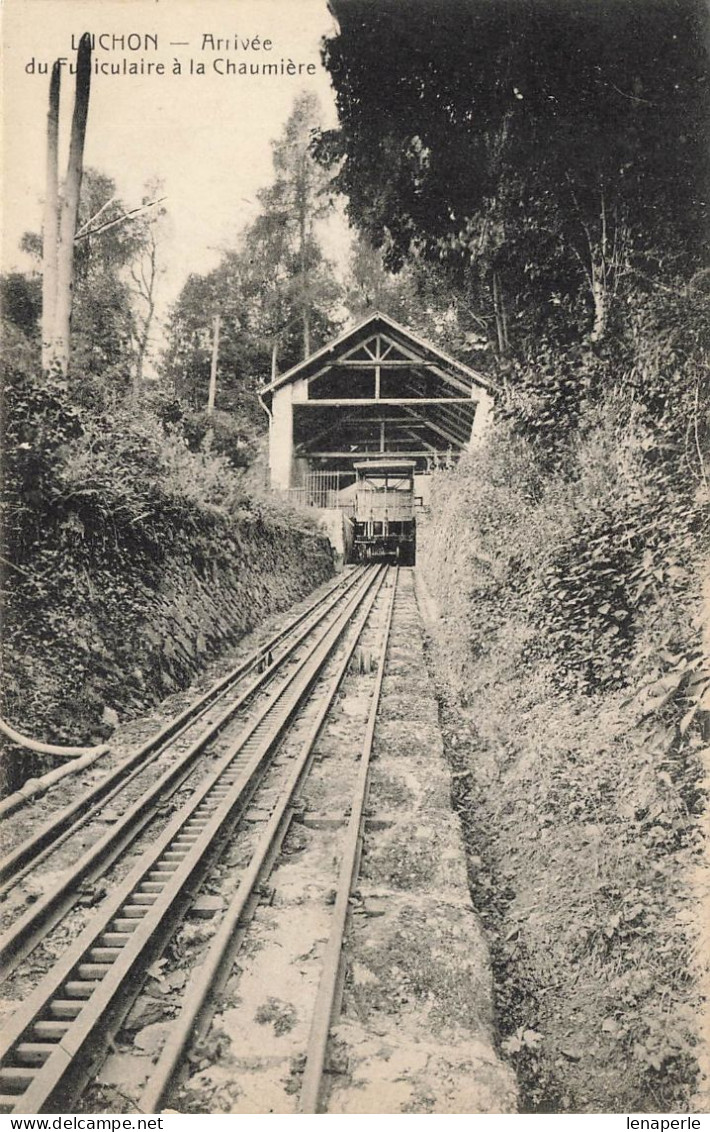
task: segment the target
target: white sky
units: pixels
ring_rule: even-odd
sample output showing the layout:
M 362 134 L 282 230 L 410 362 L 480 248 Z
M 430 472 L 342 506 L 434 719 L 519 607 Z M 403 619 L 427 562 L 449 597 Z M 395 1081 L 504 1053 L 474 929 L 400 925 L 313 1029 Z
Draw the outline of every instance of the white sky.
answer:
M 94 61 L 165 62 L 165 76 L 93 75 L 84 164 L 112 176 L 126 205 L 139 205 L 145 183 L 158 175 L 163 180 L 170 220 L 163 258 L 162 306 L 175 298 L 189 271 L 203 272 L 217 265 L 220 249 L 233 245 L 237 232 L 257 214 L 256 191 L 271 181 L 271 140 L 279 136 L 298 92 L 312 89 L 320 98 L 325 126 L 337 123 L 333 95 L 319 52 L 320 38 L 334 28 L 325 0 L 3 0 L 3 171 L 2 262 L 4 271 L 27 266 L 17 244 L 24 231 L 41 229 L 49 75 L 27 74 L 29 61 L 51 64 L 56 57 L 76 58 L 70 42 L 86 30 L 98 35 L 158 34 L 158 50 L 94 49 Z M 315 75 L 219 75 L 212 69 L 215 58 L 236 62 L 315 63 Z M 66 166 L 66 148 L 75 79 L 64 70 L 62 79 L 60 177 Z M 329 255 L 341 255 L 348 238 L 342 222 L 330 226 Z M 270 53 L 232 45 L 235 35 L 242 40 L 272 39 Z M 231 40 L 230 49 L 201 50 L 204 34 Z M 190 58 L 205 64 L 205 75 L 188 74 Z M 171 74 L 175 57 L 184 65 L 181 76 Z

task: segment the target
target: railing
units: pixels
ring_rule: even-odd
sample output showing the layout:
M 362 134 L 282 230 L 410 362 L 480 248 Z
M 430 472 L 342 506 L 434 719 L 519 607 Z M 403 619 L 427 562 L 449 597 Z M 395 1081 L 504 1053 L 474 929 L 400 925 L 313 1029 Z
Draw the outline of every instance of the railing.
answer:
M 289 505 L 304 509 L 337 509 L 349 515 L 354 514 L 355 506 L 354 499 L 344 499 L 339 492 L 331 489 L 322 489 L 315 492 L 308 487 L 296 487 L 288 489 L 280 489 L 274 492 Z
M 354 474 L 337 471 L 313 471 L 307 474 L 305 485 L 280 490 L 276 493 L 290 505 L 302 508 L 337 509 L 349 514 L 354 513 L 354 498 L 343 495 L 343 490 L 354 485 Z

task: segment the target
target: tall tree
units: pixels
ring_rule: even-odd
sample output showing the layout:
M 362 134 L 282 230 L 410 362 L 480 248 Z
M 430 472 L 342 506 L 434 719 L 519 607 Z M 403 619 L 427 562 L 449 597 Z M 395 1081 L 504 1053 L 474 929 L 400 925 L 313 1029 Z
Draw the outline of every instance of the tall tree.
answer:
M 59 62 L 55 61 L 51 74 L 48 106 L 45 193 L 42 250 L 43 248 L 42 282 L 42 369 L 47 372 L 53 359 L 57 292 L 57 276 L 59 224 L 58 167 L 58 146 L 61 70 Z
M 50 363 L 56 362 L 63 374 L 68 372 L 70 351 L 70 330 L 72 311 L 74 280 L 74 243 L 77 227 L 83 171 L 83 157 L 90 95 L 91 73 L 91 36 L 86 32 L 81 38 L 77 52 L 76 87 L 71 129 L 67 172 L 62 191 L 59 219 L 58 242 L 56 256 L 56 296 L 52 310 L 52 316 Z M 48 128 L 50 134 L 55 125 L 52 121 L 55 72 L 53 72 L 50 89 L 50 120 Z M 47 254 L 51 263 L 49 244 L 55 233 L 47 230 Z M 57 84 L 56 97 L 58 110 L 59 89 Z M 53 151 L 56 156 L 56 137 Z M 47 151 L 52 149 L 50 140 Z M 48 185 L 49 192 L 54 190 Z
M 139 307 L 132 274 L 144 270 L 155 252 L 154 212 L 148 211 L 130 217 L 112 179 L 94 170 L 87 170 L 82 194 L 76 248 L 75 307 L 72 332 L 73 351 L 77 368 L 102 378 L 121 391 L 134 384 L 140 344 L 136 337 L 150 328 L 145 326 L 145 311 Z
M 145 365 L 151 353 L 155 322 L 159 280 L 163 270 L 160 263 L 160 247 L 161 223 L 167 211 L 160 204 L 162 197 L 162 182 L 154 180 L 148 184 L 142 202 L 142 208 L 151 210 L 143 212 L 131 221 L 134 235 L 138 237 L 139 245 L 128 266 L 129 286 L 132 301 L 131 334 L 132 356 L 132 376 L 131 387 L 134 398 L 139 395 L 143 381 Z
M 334 310 L 340 292 L 320 246 L 318 224 L 330 212 L 329 176 L 311 155 L 310 149 L 318 118 L 318 103 L 310 94 L 298 97 L 281 137 L 273 144 L 274 180 L 258 194 L 262 212 L 243 232 L 237 249 L 226 252 L 217 268 L 205 276 L 190 275 L 170 315 L 163 374 L 195 407 L 206 404 L 212 358 L 214 316 L 220 314 L 217 405 L 234 412 L 245 411 L 248 403 L 255 407 L 255 420 L 261 423 L 256 391 L 269 374 L 292 365 L 331 336 L 335 327 Z
M 321 253 L 314 226 L 331 211 L 333 202 L 327 175 L 314 159 L 311 152 L 315 134 L 320 124 L 320 110 L 317 98 L 310 92 L 305 92 L 297 97 L 282 136 L 273 144 L 274 182 L 258 195 L 263 207 L 262 226 L 275 226 L 281 229 L 283 241 L 279 257 L 288 277 L 291 294 L 297 291 L 301 314 L 303 357 L 311 352 L 312 313 L 316 303 L 322 296 Z

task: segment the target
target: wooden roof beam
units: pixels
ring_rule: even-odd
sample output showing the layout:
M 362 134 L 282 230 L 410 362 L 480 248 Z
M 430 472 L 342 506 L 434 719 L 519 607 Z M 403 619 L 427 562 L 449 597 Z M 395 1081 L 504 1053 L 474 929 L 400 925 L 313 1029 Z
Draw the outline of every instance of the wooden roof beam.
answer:
M 414 420 L 421 421 L 433 432 L 445 438 L 451 443 L 461 446 L 465 445 L 466 440 L 461 438 L 456 432 L 428 418 L 420 417 L 412 410 L 409 411 Z
M 470 387 L 460 378 L 444 369 L 441 362 L 429 361 L 416 354 L 412 349 L 400 344 L 391 341 L 387 336 L 383 335 L 383 340 L 392 342 L 390 343 L 409 359 L 412 365 L 423 365 L 431 368 L 436 374 L 449 383 L 456 386 L 461 389 L 470 390 L 472 395 L 475 385 L 472 378 Z M 452 366 L 456 365 L 455 361 L 451 361 Z
M 309 458 L 330 459 L 336 458 L 353 459 L 382 458 L 388 456 L 402 458 L 426 457 L 431 454 L 429 449 L 405 450 L 390 451 L 383 454 L 379 449 L 374 448 L 370 450 L 360 449 L 361 450 L 315 451 L 308 453 Z
M 474 418 L 468 419 L 465 417 L 457 417 L 450 413 L 442 410 L 442 406 L 437 406 L 432 412 L 432 418 L 443 427 L 447 427 L 457 432 L 461 432 L 461 443 L 466 445 L 469 441 Z
M 463 404 L 472 405 L 471 397 L 425 398 L 416 396 L 404 398 L 335 398 L 331 399 L 315 398 L 297 403 L 294 407 L 300 409 L 309 407 L 313 408 L 324 407 L 358 406 L 371 405 L 375 406 L 388 405 L 409 406 L 438 405 Z

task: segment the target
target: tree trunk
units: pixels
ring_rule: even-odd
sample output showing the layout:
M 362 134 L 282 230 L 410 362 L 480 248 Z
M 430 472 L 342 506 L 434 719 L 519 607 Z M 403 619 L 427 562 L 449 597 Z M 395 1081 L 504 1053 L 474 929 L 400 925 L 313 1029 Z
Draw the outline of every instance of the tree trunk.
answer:
M 144 261 L 132 274 L 136 287 L 137 297 L 145 302 L 146 309 L 141 323 L 140 316 L 134 316 L 133 322 L 135 327 L 134 336 L 136 343 L 136 360 L 132 380 L 131 393 L 134 403 L 138 399 L 142 385 L 144 365 L 150 340 L 150 335 L 155 309 L 155 286 L 157 271 L 157 250 L 155 236 L 151 231 L 150 240 L 150 250 L 148 256 L 148 269 L 144 271 Z
M 492 281 L 492 287 L 497 339 L 499 356 L 504 356 L 507 351 L 508 346 L 507 331 L 507 322 L 504 303 L 498 273 L 494 271 Z
M 278 366 L 277 362 L 278 358 L 278 339 L 274 337 L 272 345 L 271 370 L 271 382 L 275 381 L 278 375 Z
M 304 306 L 303 317 L 303 336 L 304 360 L 310 356 L 310 316 L 308 308 Z
M 70 335 L 74 266 L 74 239 L 76 233 L 83 168 L 83 156 L 89 103 L 91 72 L 91 38 L 86 32 L 82 37 L 78 49 L 76 91 L 71 133 L 68 165 L 61 212 L 58 264 L 54 358 L 65 376 L 68 370 L 70 347 Z
M 50 83 L 47 125 L 46 178 L 42 254 L 42 370 L 46 372 L 50 367 L 53 351 L 57 286 L 57 265 L 59 217 L 58 190 L 58 135 L 61 73 L 60 63 L 56 61 L 53 66 Z
M 591 265 L 591 286 L 594 314 L 594 320 L 590 338 L 591 342 L 598 342 L 603 338 L 606 330 L 607 312 L 607 282 L 604 262 L 593 258 Z
M 219 313 L 214 316 L 213 327 L 213 340 L 207 409 L 208 415 L 214 412 L 216 392 L 218 360 L 219 352 L 219 342 L 221 318 Z
M 303 332 L 303 344 L 304 360 L 310 356 L 310 318 L 308 288 L 307 251 L 307 171 L 305 157 L 302 156 L 299 170 L 301 183 L 298 187 L 298 211 L 299 239 Z

